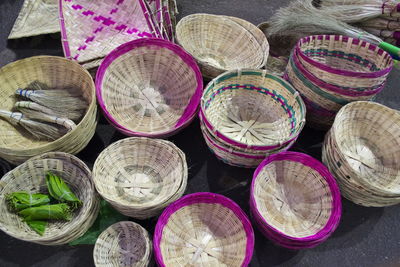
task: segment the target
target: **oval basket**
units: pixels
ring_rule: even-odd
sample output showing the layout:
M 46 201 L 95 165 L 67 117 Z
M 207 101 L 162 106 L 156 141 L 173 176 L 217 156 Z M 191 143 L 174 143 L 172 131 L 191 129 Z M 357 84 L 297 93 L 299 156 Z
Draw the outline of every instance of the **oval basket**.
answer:
M 123 214 L 134 218 L 143 219 L 152 217 L 160 214 L 163 208 L 182 196 L 186 188 L 187 182 L 188 172 L 186 160 L 184 153 L 172 143 L 164 140 L 135 137 L 131 137 L 116 142 L 107 147 L 99 156 L 95 162 L 93 170 L 93 179 L 97 190 L 103 198 L 107 200 L 113 207 Z
M 202 266 L 247 266 L 252 258 L 254 243 L 254 235 L 252 227 L 246 215 L 237 204 L 228 198 L 218 194 L 202 192 L 186 195 L 169 206 L 160 216 L 156 225 L 153 242 L 156 261 L 159 266 L 185 266 L 189 265 Z
M 94 261 L 96 267 L 107 267 L 111 266 L 118 267 L 145 267 L 149 266 L 152 254 L 152 243 L 147 232 L 143 227 L 136 223 L 128 221 L 122 221 L 112 225 L 100 234 L 95 244 L 93 255 Z
M 5 66 L 0 69 L 0 82 L 2 85 L 0 89 L 0 109 L 7 110 L 12 110 L 17 99 L 14 92 L 19 88 L 24 88 L 35 80 L 46 84 L 51 88 L 79 88 L 82 93 L 82 97 L 87 101 L 88 106 L 85 114 L 75 129 L 74 129 L 55 141 L 40 141 L 32 139 L 29 135 L 24 132 L 19 130 L 4 120 L 0 120 L 0 157 L 14 164 L 19 164 L 32 157 L 41 154 L 51 151 L 62 151 L 67 153 L 76 154 L 82 150 L 87 145 L 94 134 L 97 123 L 97 109 L 94 83 L 89 73 L 78 64 L 64 58 L 51 56 L 37 56 L 16 61 Z
M 344 196 L 355 203 L 366 206 L 374 206 L 378 207 L 392 205 L 400 203 L 400 188 L 399 184 L 400 178 L 400 155 L 399 150 L 400 140 L 398 134 L 400 130 L 400 115 L 398 111 L 374 102 L 357 101 L 349 104 L 343 107 L 338 113 L 334 123 L 329 133 L 326 137 L 323 148 L 323 161 L 327 165 L 338 181 L 341 187 Z
M 264 160 L 255 171 L 251 187 L 250 198 L 250 205 L 252 214 L 258 226 L 265 236 L 280 246 L 295 249 L 314 247 L 327 239 L 337 227 L 341 216 L 341 201 L 339 189 L 335 180 L 324 165 L 315 159 L 305 154 L 294 152 L 284 152 L 270 156 Z
M 196 59 L 199 63 L 202 73 L 205 78 L 211 79 L 228 70 L 234 70 L 240 68 L 260 68 L 264 66 L 267 59 L 266 57 L 264 44 L 260 44 L 258 37 L 256 37 L 245 27 L 228 17 L 206 14 L 192 14 L 181 19 L 178 23 L 176 29 L 176 38 L 178 43 Z
M 170 42 L 159 39 L 140 39 L 122 45 L 110 53 L 103 61 L 97 73 L 96 80 L 97 96 L 100 105 L 106 117 L 118 130 L 127 135 L 153 137 L 165 137 L 171 135 L 186 126 L 193 119 L 196 114 L 201 97 L 203 84 L 200 71 L 194 59 L 180 47 Z
M 31 159 L 4 175 L 0 183 L 0 210 L 2 214 L 0 221 L 0 229 L 12 237 L 22 240 L 32 242 L 43 245 L 59 245 L 66 244 L 80 237 L 88 230 L 95 220 L 97 216 L 99 208 L 99 199 L 94 187 L 91 177 L 91 173 L 88 167 L 82 161 L 70 154 L 57 152 L 45 154 Z M 8 210 L 5 195 L 13 192 L 24 191 L 35 193 L 41 192 L 47 194 L 47 189 L 45 175 L 48 170 L 60 176 L 69 186 L 79 199 L 83 202 L 83 206 L 73 213 L 73 217 L 71 221 L 58 221 L 50 222 L 46 228 L 43 236 L 38 235 L 37 233 L 30 229 L 28 225 L 22 221 L 22 217 Z

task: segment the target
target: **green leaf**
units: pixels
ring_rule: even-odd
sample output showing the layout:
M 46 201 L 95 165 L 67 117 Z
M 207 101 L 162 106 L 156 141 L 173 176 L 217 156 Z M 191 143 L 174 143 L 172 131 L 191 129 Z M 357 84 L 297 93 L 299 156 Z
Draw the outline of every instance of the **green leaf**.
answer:
M 36 232 L 40 235 L 42 236 L 44 234 L 47 224 L 47 222 L 45 221 L 26 221 L 26 222 L 30 228 Z

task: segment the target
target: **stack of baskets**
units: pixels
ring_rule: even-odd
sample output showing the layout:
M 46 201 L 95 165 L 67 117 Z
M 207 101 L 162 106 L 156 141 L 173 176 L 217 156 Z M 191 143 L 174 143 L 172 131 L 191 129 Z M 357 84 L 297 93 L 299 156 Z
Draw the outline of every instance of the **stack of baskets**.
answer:
M 251 187 L 250 198 L 250 206 L 254 221 L 262 233 L 273 242 L 281 246 L 292 249 L 301 249 L 314 247 L 326 240 L 334 231 L 339 223 L 341 215 L 341 201 L 339 189 L 335 180 L 324 165 L 315 159 L 305 154 L 293 152 L 284 152 L 270 156 L 255 171 Z
M 297 91 L 289 84 L 280 78 L 269 74 L 265 71 L 247 69 L 226 72 L 213 80 L 206 87 L 201 101 L 200 114 L 202 132 L 208 146 L 216 156 L 230 165 L 244 167 L 256 167 L 267 155 L 288 149 L 295 142 L 305 123 L 305 106 Z
M 379 92 L 384 88 L 388 75 L 392 68 L 393 61 L 390 55 L 378 47 L 362 40 L 352 38 L 344 36 L 332 35 L 317 35 L 303 38 L 299 40 L 291 55 L 285 74 L 285 78 L 300 92 L 307 107 L 307 123 L 311 126 L 321 129 L 329 129 L 333 122 L 336 113 L 342 106 L 350 102 L 360 100 L 370 100 Z
M 139 137 L 131 137 L 119 141 L 112 144 L 101 153 L 95 162 L 93 172 L 93 179 L 97 190 L 103 198 L 107 201 L 117 210 L 121 213 L 127 216 L 139 219 L 146 219 L 160 214 L 163 209 L 171 203 L 182 196 L 186 188 L 188 172 L 186 160 L 184 153 L 172 143 L 164 140 Z
M 357 204 L 365 206 L 383 207 L 400 203 L 400 116 L 399 112 L 379 104 L 371 102 L 359 101 L 344 106 L 338 113 L 331 129 L 326 136 L 323 148 L 323 160 L 338 181 L 343 196 Z

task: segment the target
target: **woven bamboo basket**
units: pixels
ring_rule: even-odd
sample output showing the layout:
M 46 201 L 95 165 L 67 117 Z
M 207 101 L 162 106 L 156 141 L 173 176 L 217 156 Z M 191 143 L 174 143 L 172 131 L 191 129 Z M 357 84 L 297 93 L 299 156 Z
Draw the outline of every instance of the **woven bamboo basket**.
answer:
M 111 266 L 118 267 L 145 267 L 149 266 L 152 254 L 152 243 L 147 232 L 143 227 L 136 223 L 128 221 L 123 221 L 114 224 L 109 227 L 103 232 L 101 233 L 96 242 L 93 253 L 94 261 L 96 267 L 107 267 Z
M 133 41 L 120 46 L 107 56 L 100 67 L 96 77 L 97 96 L 101 107 L 108 120 L 119 130 L 126 135 L 156 137 L 165 137 L 175 133 L 187 125 L 196 115 L 202 92 L 203 83 L 200 71 L 194 59 L 181 48 L 173 43 L 164 40 L 147 38 Z
M 262 162 L 255 172 L 251 186 L 250 199 L 251 212 L 258 226 L 265 236 L 281 246 L 294 249 L 308 248 L 316 246 L 327 239 L 337 227 L 341 216 L 341 201 L 339 189 L 335 180 L 324 165 L 315 159 L 305 154 L 294 152 L 283 152 L 271 156 Z
M 341 188 L 343 196 L 357 204 L 365 206 L 373 206 L 377 207 L 393 205 L 400 203 L 400 188 L 399 183 L 400 175 L 399 164 L 400 160 L 399 147 L 400 140 L 397 135 L 400 129 L 400 116 L 399 112 L 379 104 L 371 102 L 359 101 L 348 104 L 343 107 L 336 116 L 335 121 L 330 131 L 325 140 L 323 148 L 323 160 L 335 176 Z
M 281 148 L 288 145 L 297 138 L 305 123 L 305 105 L 298 93 L 290 84 L 278 77 L 266 73 L 266 71 L 246 69 L 226 72 L 210 82 L 205 89 L 201 100 L 200 117 L 210 133 L 227 145 L 241 148 L 247 151 L 268 151 Z
M 19 38 L 39 35 L 59 32 L 60 30 L 58 19 L 58 0 L 25 0 L 8 38 L 9 39 L 15 39 Z
M 221 195 L 212 193 L 201 192 L 188 195 L 178 200 L 169 206 L 160 216 L 156 225 L 153 242 L 156 261 L 160 266 L 247 266 L 252 258 L 254 243 L 254 234 L 251 224 L 246 215 L 236 203 L 229 199 Z
M 160 214 L 163 208 L 183 195 L 187 184 L 188 170 L 185 156 L 183 152 L 171 142 L 158 139 L 152 139 L 141 137 L 131 137 L 119 141 L 112 144 L 103 151 L 96 160 L 93 169 L 93 179 L 97 190 L 103 198 L 107 200 L 112 206 L 124 215 L 140 219 L 149 218 Z
M 14 92 L 19 88 L 23 88 L 34 81 L 38 81 L 47 84 L 49 87 L 60 88 L 60 89 L 69 87 L 78 88 L 82 91 L 83 98 L 87 101 L 88 105 L 85 116 L 80 121 L 76 128 L 57 140 L 51 142 L 34 140 L 22 130 L 16 128 L 4 120 L 0 120 L 0 157 L 14 164 L 19 164 L 31 157 L 51 151 L 61 151 L 73 154 L 77 154 L 87 145 L 94 134 L 97 123 L 97 109 L 94 83 L 89 73 L 78 64 L 69 60 L 60 57 L 48 56 L 37 56 L 16 61 L 5 66 L 0 69 L 0 82 L 2 85 L 0 89 L 0 109 L 7 110 L 12 110 L 17 99 Z
M 176 41 L 197 60 L 200 66 L 202 73 L 205 78 L 211 79 L 228 70 L 234 70 L 240 68 L 262 68 L 266 60 L 265 47 L 261 45 L 256 37 L 246 28 L 229 18 L 222 16 L 203 14 L 194 14 L 185 17 L 178 22 L 176 29 Z
M 88 230 L 95 220 L 97 216 L 99 208 L 99 199 L 94 186 L 89 168 L 82 161 L 70 154 L 57 152 L 55 153 L 51 152 L 31 159 L 17 167 L 2 177 L 0 184 L 0 210 L 3 215 L 0 217 L 0 229 L 9 235 L 18 239 L 44 245 L 59 245 L 66 244 L 80 237 Z M 71 221 L 55 221 L 48 224 L 43 236 L 41 236 L 29 228 L 27 224 L 23 222 L 21 217 L 8 210 L 4 195 L 14 192 L 23 191 L 34 193 L 42 192 L 47 194 L 47 189 L 45 175 L 48 170 L 60 176 L 69 186 L 79 199 L 83 202 L 83 206 L 74 213 Z

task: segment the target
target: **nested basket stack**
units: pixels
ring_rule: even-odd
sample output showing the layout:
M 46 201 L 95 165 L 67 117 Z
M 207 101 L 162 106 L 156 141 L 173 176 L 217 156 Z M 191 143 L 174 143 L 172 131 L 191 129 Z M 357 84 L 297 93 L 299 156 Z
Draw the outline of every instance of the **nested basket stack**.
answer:
M 38 81 L 56 89 L 74 88 L 79 89 L 82 93 L 82 97 L 87 101 L 87 108 L 84 115 L 75 129 L 74 129 L 55 141 L 42 141 L 35 140 L 22 129 L 16 128 L 6 121 L 0 119 L 0 157 L 14 164 L 19 164 L 34 156 L 51 151 L 60 151 L 75 154 L 79 152 L 87 145 L 94 134 L 97 123 L 97 108 L 94 83 L 89 73 L 78 64 L 64 58 L 51 56 L 37 56 L 16 61 L 5 66 L 0 69 L 0 109 L 11 111 L 14 107 L 15 102 L 19 99 L 15 96 L 15 91 L 19 88 L 25 88 L 34 81 Z
M 206 142 L 212 152 L 220 159 L 231 165 L 243 167 L 256 167 L 267 155 L 288 149 L 295 142 L 305 123 L 305 106 L 299 94 L 289 83 L 278 77 L 269 74 L 264 70 L 252 70 L 247 69 L 226 72 L 213 80 L 208 84 L 204 91 L 200 106 L 200 117 L 202 132 Z
M 179 46 L 165 40 L 148 38 L 136 40 L 122 45 L 110 53 L 104 60 L 98 70 L 96 79 L 97 97 L 105 116 L 113 126 L 123 133 L 131 136 L 164 137 L 171 135 L 188 125 L 196 117 L 203 87 L 203 83 L 200 71 L 194 59 Z
M 164 140 L 139 137 L 131 137 L 119 141 L 112 144 L 103 151 L 96 160 L 93 169 L 93 179 L 97 190 L 103 198 L 107 201 L 117 210 L 121 213 L 127 216 L 140 219 L 144 219 L 159 215 L 164 208 L 174 201 L 182 196 L 186 188 L 187 182 L 188 172 L 186 160 L 184 153 L 172 143 Z
M 283 152 L 271 156 L 261 163 L 254 174 L 250 195 L 250 206 L 254 221 L 265 236 L 278 245 L 292 249 L 301 249 L 314 247 L 323 242 L 333 233 L 339 223 L 341 215 L 341 201 L 339 189 L 334 178 L 323 164 L 315 159 L 305 154 L 294 152 Z
M 392 68 L 393 61 L 390 55 L 378 47 L 367 42 L 349 37 L 336 35 L 317 35 L 303 38 L 299 40 L 291 55 L 289 63 L 286 70 L 285 77 L 301 94 L 307 106 L 307 121 L 309 125 L 316 128 L 327 129 L 332 125 L 335 115 L 342 106 L 352 101 L 365 100 L 370 100 L 384 88 L 388 75 Z
M 187 195 L 178 200 L 166 208 L 158 220 L 155 230 L 153 242 L 155 258 L 158 265 L 166 267 L 181 266 L 248 266 L 252 257 L 254 246 L 254 233 L 251 224 L 246 215 L 237 204 L 228 198 L 218 194 L 204 192 Z
M 147 267 L 150 263 L 152 255 L 152 243 L 147 232 L 143 227 L 136 223 L 128 221 L 123 221 L 114 224 L 109 227 L 103 232 L 99 236 L 95 244 L 93 255 L 94 261 L 96 267 L 107 267 L 111 266 L 118 267 Z
M 97 216 L 100 206 L 99 198 L 93 183 L 90 170 L 85 163 L 76 157 L 70 154 L 58 152 L 50 152 L 30 159 L 3 176 L 0 183 L 0 210 L 2 215 L 0 219 L 0 229 L 10 236 L 18 239 L 43 245 L 61 245 L 66 244 L 80 237 L 91 227 Z M 14 192 L 25 191 L 31 193 L 47 193 L 47 188 L 45 176 L 48 171 L 60 176 L 68 185 L 77 197 L 82 201 L 83 205 L 78 210 L 73 213 L 73 218 L 69 221 L 59 221 L 49 222 L 42 237 L 35 232 L 14 212 L 10 212 L 7 206 L 5 195 Z
M 268 58 L 269 46 L 268 42 L 265 36 L 256 26 L 244 20 L 232 17 L 206 14 L 194 14 L 185 17 L 177 23 L 176 32 L 176 39 L 178 43 L 196 59 L 205 78 L 212 79 L 226 71 L 242 68 L 250 68 L 255 69 L 264 67 Z
M 331 130 L 327 133 L 323 147 L 323 160 L 338 181 L 343 196 L 357 204 L 365 206 L 382 207 L 400 203 L 400 116 L 399 112 L 377 103 L 361 101 L 356 101 L 345 106 L 338 112 Z

